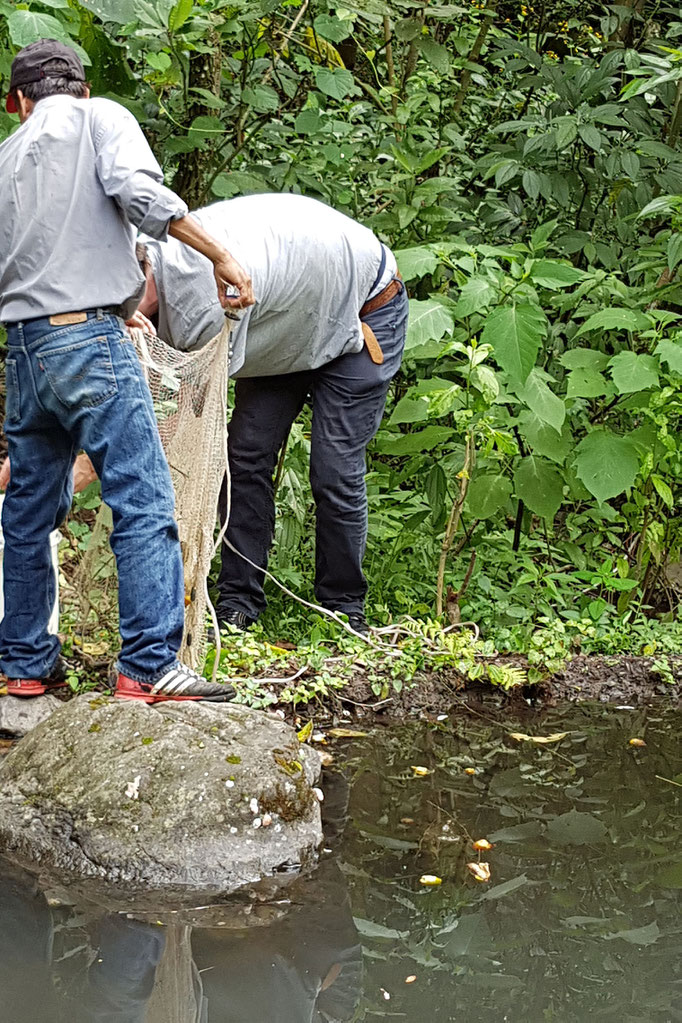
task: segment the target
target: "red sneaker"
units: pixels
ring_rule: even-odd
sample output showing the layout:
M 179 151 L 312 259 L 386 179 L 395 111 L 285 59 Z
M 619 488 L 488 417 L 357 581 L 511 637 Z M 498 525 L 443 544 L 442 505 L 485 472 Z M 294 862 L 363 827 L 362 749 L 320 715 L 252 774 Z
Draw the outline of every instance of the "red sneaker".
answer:
M 115 693 L 115 698 L 139 700 L 149 704 L 163 701 L 228 702 L 236 697 L 236 691 L 232 686 L 219 684 L 210 682 L 183 664 L 178 664 L 167 672 L 162 678 L 155 682 L 138 682 L 119 672 Z
M 27 679 L 23 678 L 15 679 L 7 678 L 6 682 L 8 695 L 23 697 L 36 697 L 66 686 L 65 666 L 60 657 L 49 677 L 41 679 Z

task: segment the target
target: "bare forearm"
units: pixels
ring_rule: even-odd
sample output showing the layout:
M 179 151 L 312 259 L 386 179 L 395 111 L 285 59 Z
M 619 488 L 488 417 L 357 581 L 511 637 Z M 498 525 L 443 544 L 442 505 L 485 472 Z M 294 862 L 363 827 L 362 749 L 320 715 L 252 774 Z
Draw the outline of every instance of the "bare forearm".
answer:
M 208 258 L 214 264 L 229 254 L 227 249 L 205 231 L 196 219 L 189 215 L 170 222 L 168 233 L 184 244 L 188 245 Z

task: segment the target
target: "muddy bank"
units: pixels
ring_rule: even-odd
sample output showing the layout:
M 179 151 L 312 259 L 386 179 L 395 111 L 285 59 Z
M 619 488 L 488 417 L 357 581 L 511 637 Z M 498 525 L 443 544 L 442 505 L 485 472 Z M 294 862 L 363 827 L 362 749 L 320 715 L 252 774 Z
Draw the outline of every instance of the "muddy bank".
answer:
M 522 702 L 541 709 L 563 703 L 598 702 L 620 705 L 642 706 L 654 701 L 663 701 L 675 705 L 682 703 L 682 656 L 668 658 L 674 683 L 662 676 L 656 666 L 656 659 L 651 657 L 580 655 L 572 659 L 561 672 L 542 682 L 505 691 L 488 683 L 471 682 L 452 669 L 420 676 L 399 694 L 392 693 L 385 699 L 378 698 L 365 678 L 357 677 L 337 694 L 338 705 L 360 717 L 368 715 L 381 715 L 393 718 L 446 713 L 456 704 L 494 703 L 503 706 Z M 499 658 L 494 663 L 528 667 L 525 657 Z
M 472 682 L 453 669 L 419 675 L 399 693 L 391 692 L 384 697 L 376 695 L 367 679 L 359 674 L 341 690 L 333 691 L 326 701 L 307 705 L 275 704 L 271 707 L 292 723 L 297 718 L 315 717 L 316 722 L 374 718 L 384 722 L 448 713 L 457 705 L 475 706 L 485 704 L 511 708 L 519 705 L 540 710 L 565 703 L 598 702 L 617 705 L 640 706 L 662 701 L 673 706 L 682 705 L 682 656 L 667 657 L 674 683 L 662 675 L 654 657 L 580 655 L 570 660 L 562 671 L 542 682 L 505 691 L 486 682 Z M 524 657 L 497 658 L 494 663 L 529 667 Z M 11 747 L 10 736 L 0 728 L 0 757 Z M 107 688 L 103 680 L 102 692 Z

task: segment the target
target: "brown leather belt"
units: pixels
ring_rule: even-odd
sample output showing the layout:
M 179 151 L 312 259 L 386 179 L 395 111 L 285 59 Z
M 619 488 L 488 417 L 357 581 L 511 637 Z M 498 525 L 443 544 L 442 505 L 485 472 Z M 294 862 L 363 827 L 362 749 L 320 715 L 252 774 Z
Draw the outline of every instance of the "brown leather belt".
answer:
M 402 286 L 402 278 L 399 272 L 397 272 L 394 279 L 378 294 L 373 298 L 365 303 L 360 310 L 360 318 L 373 312 L 385 305 L 399 292 Z
M 50 316 L 49 321 L 51 325 L 56 326 L 76 325 L 87 321 L 89 314 L 121 316 L 122 312 L 121 307 L 102 307 L 83 311 L 63 313 Z
M 363 321 L 363 317 L 368 315 L 385 305 L 397 295 L 403 286 L 401 274 L 396 271 L 396 277 L 378 294 L 363 305 L 360 311 L 361 324 L 366 347 L 372 361 L 379 366 L 384 360 L 384 356 L 375 334 L 369 325 Z

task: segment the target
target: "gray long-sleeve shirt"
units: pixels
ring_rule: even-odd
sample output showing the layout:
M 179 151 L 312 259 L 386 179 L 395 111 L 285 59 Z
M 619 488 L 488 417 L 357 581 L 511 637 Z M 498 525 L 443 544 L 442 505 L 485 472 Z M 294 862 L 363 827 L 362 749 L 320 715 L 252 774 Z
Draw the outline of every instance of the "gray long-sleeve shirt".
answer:
M 252 195 L 220 202 L 192 214 L 211 235 L 222 242 L 252 278 L 256 304 L 244 311 L 232 334 L 231 375 L 246 377 L 281 374 L 317 368 L 343 354 L 360 351 L 364 341 L 358 312 L 367 298 L 384 288 L 396 270 L 395 256 L 386 249 L 385 269 L 378 280 L 382 254 L 382 244 L 370 230 L 323 203 L 304 196 L 281 193 Z M 173 347 L 184 350 L 200 347 L 218 333 L 223 323 L 223 312 L 217 298 L 212 265 L 206 258 L 170 237 L 164 244 L 145 238 L 159 296 L 159 335 Z
M 76 99 L 60 94 L 39 101 L 27 121 L 0 146 L 0 321 L 11 322 L 91 308 L 121 306 L 125 316 L 134 312 L 145 285 L 134 252 L 135 227 L 156 238 L 165 238 L 169 222 L 187 214 L 187 205 L 163 184 L 162 172 L 135 118 L 124 107 L 107 99 Z

